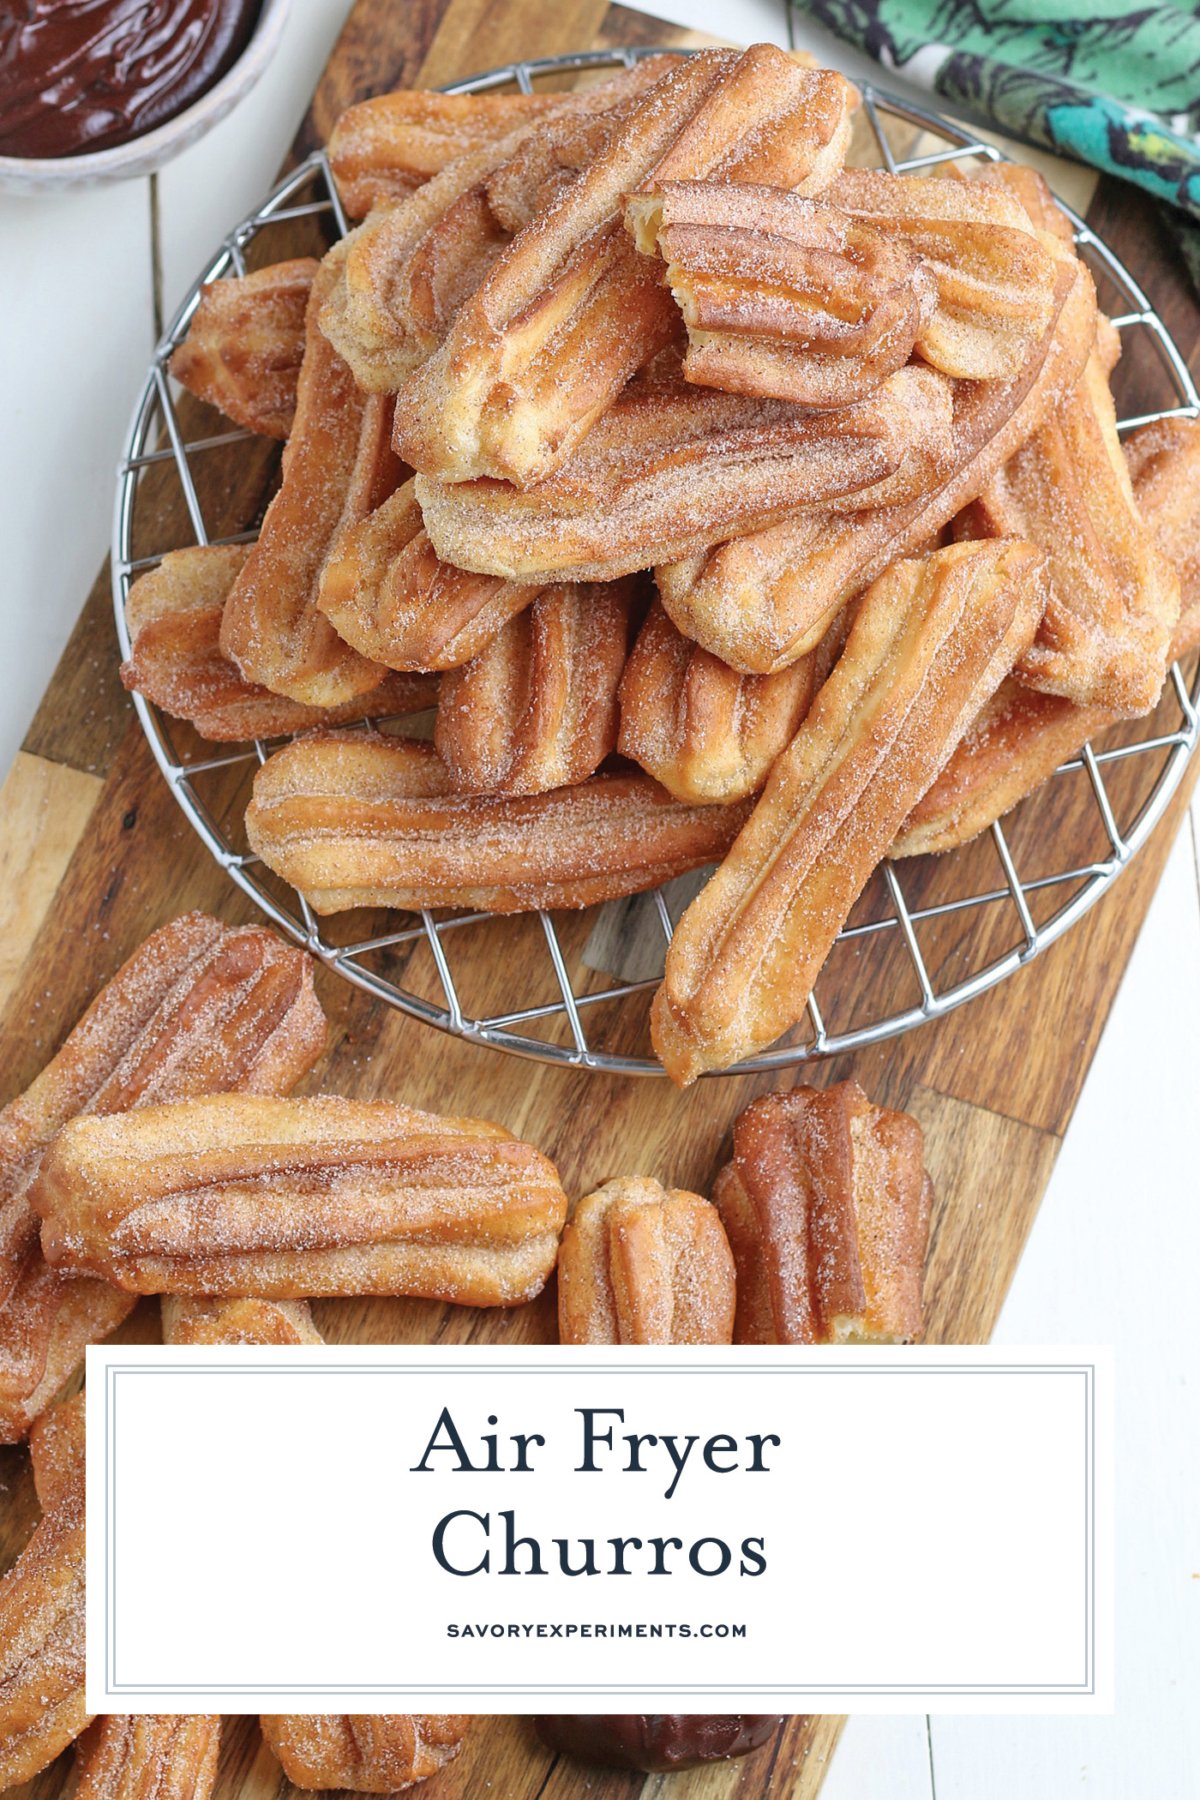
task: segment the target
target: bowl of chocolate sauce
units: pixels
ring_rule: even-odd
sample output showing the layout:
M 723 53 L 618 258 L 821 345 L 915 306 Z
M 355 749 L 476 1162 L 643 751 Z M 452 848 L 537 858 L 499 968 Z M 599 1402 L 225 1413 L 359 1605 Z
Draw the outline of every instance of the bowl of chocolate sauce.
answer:
M 289 0 L 25 0 L 14 6 L 0 0 L 0 189 L 34 193 L 97 185 L 149 173 L 205 134 L 255 85 L 277 48 Z

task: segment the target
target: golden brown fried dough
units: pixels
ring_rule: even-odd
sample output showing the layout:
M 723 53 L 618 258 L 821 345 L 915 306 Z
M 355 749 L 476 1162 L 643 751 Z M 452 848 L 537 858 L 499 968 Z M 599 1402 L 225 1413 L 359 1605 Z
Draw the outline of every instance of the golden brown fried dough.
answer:
M 579 783 L 592 775 L 617 744 L 617 691 L 625 665 L 634 597 L 631 581 L 559 585 L 544 588 L 530 607 L 511 620 L 468 665 L 443 676 L 434 741 L 458 789 L 469 792 L 510 795 L 532 794 Z
M 1012 678 L 1004 682 L 970 727 L 940 775 L 913 810 L 892 847 L 892 857 L 941 852 L 971 840 L 1052 775 L 1058 766 L 1077 755 L 1084 744 L 1116 722 L 1116 715 L 1100 707 L 1081 707 L 1059 696 L 1037 693 Z M 1184 606 L 1172 637 L 1170 655 L 1178 660 L 1200 646 L 1200 423 L 1172 418 L 1147 426 L 1127 439 L 1124 448 L 1132 476 L 1135 499 L 1158 550 L 1178 570 Z
M 898 1343 L 920 1338 L 922 1327 L 922 1281 L 933 1189 L 924 1168 L 922 1128 L 910 1114 L 873 1107 L 855 1081 L 846 1081 L 823 1090 L 801 1087 L 755 1100 L 735 1122 L 733 1161 L 719 1174 L 714 1196 L 725 1225 L 737 1267 L 736 1339 L 740 1343 Z
M 471 1718 L 461 1715 L 266 1715 L 260 1721 L 265 1740 L 279 1760 L 287 1777 L 300 1788 L 349 1788 L 368 1793 L 390 1793 L 432 1776 L 457 1755 Z
M 394 392 L 444 339 L 460 307 L 469 299 L 518 229 L 547 207 L 561 185 L 600 156 L 634 100 L 663 75 L 673 59 L 653 56 L 584 93 L 559 94 L 537 120 L 513 126 L 505 136 L 477 139 L 408 198 L 396 202 L 381 194 L 378 208 L 348 240 L 339 276 L 321 311 L 321 325 L 366 392 Z
M 621 678 L 619 752 L 637 762 L 680 800 L 698 803 L 727 803 L 745 798 L 763 786 L 772 765 L 793 738 L 832 662 L 834 651 L 820 647 L 772 676 L 743 676 L 682 635 L 656 599 L 638 635 Z
M 558 1263 L 558 1309 L 560 1342 L 571 1344 L 731 1343 L 735 1302 L 735 1276 L 732 1256 L 716 1210 L 704 1198 L 684 1190 L 668 1189 L 648 1178 L 625 1178 L 609 1182 L 577 1203 L 562 1239 Z
M 407 89 L 372 97 L 342 111 L 328 140 L 329 162 L 344 209 L 350 217 L 361 218 L 378 205 L 398 202 L 464 155 L 508 138 L 517 128 L 542 121 L 562 106 L 562 96 L 551 94 L 450 94 Z
M 945 851 L 978 835 L 1079 751 L 1090 736 L 1113 723 L 1113 716 L 1099 708 L 1081 708 L 1063 697 L 1037 693 L 1013 678 L 1004 681 L 971 724 L 939 776 L 913 808 L 888 853 L 894 858 Z
M 916 338 L 917 351 L 929 364 L 958 379 L 1009 381 L 1018 376 L 1031 345 L 1044 337 L 1055 314 L 1056 246 L 1043 240 L 1018 197 L 1002 188 L 975 181 L 890 174 L 882 170 L 844 170 L 829 190 L 831 203 L 917 253 L 936 287 L 937 304 L 923 316 Z
M 719 858 L 731 844 L 747 808 L 684 806 L 643 773 L 603 772 L 578 785 L 530 797 L 457 795 L 432 745 L 355 733 L 301 739 L 270 758 L 257 775 L 245 826 L 251 843 L 269 866 L 300 890 L 319 914 L 367 905 L 411 908 L 459 906 L 494 912 L 582 907 L 643 890 Z
M 415 469 L 451 481 L 491 475 L 526 485 L 545 479 L 563 464 L 629 379 L 669 342 L 677 327 L 676 310 L 651 258 L 639 255 L 621 223 L 626 200 L 650 182 L 691 177 L 737 178 L 814 192 L 826 185 L 840 165 L 849 133 L 850 89 L 839 75 L 801 68 L 781 51 L 762 44 L 744 52 L 704 51 L 672 67 L 622 121 L 605 151 L 521 230 L 459 312 L 443 344 L 404 388 L 396 419 L 396 449 Z
M 778 760 L 751 817 L 716 875 L 688 907 L 668 947 L 665 976 L 652 1010 L 652 1039 L 669 1075 L 681 1086 L 767 1046 L 801 1018 L 821 965 L 855 900 L 917 799 L 931 784 L 965 730 L 1031 639 L 1045 600 L 1045 558 L 1034 547 L 1018 542 L 958 546 L 899 564 L 873 584 L 859 605 L 843 652 L 787 752 Z
M 1188 418 L 1166 418 L 1143 427 L 1125 439 L 1123 448 L 1132 480 L 1134 497 L 1160 554 L 1175 568 L 1180 581 L 1182 608 L 1172 639 L 1172 657 L 1181 658 L 1200 645 L 1200 421 Z
M 208 1800 L 216 1783 L 221 1727 L 220 1717 L 211 1715 L 112 1715 L 96 1718 L 76 1747 L 74 1800 Z
M 32 1446 L 35 1476 L 43 1514 L 20 1556 L 0 1580 L 0 1787 L 12 1787 L 44 1770 L 89 1724 L 84 1695 L 85 1535 L 83 1466 L 82 1401 L 71 1402 L 62 1421 L 53 1412 L 35 1425 Z
M 227 1094 L 101 1118 L 77 1118 L 61 1132 L 45 1158 L 31 1198 L 42 1220 L 43 1251 L 53 1267 L 100 1275 L 129 1292 L 284 1299 L 326 1295 L 408 1294 L 472 1305 L 515 1305 L 535 1297 L 553 1268 L 567 1203 L 553 1166 L 533 1148 L 489 1122 L 435 1116 L 384 1102 L 358 1102 L 330 1097 L 290 1101 Z
M 516 584 L 495 576 L 474 574 L 440 560 L 426 534 L 411 480 L 365 519 L 340 533 L 323 572 L 316 602 L 341 636 L 365 655 L 393 669 L 439 671 L 460 667 L 481 652 L 511 619 L 533 602 L 542 584 Z
M 192 912 L 155 932 L 102 989 L 41 1075 L 0 1113 L 0 1441 L 17 1441 L 79 1364 L 86 1344 L 107 1336 L 131 1309 L 127 1299 L 102 1282 L 66 1280 L 43 1263 L 29 1191 L 49 1142 L 74 1114 L 118 1112 L 144 1103 L 231 1088 L 268 1093 L 285 1091 L 312 1066 L 325 1046 L 325 1021 L 313 990 L 311 960 L 261 927 L 230 928 L 203 914 Z
M 246 681 L 220 648 L 220 625 L 226 598 L 250 554 L 250 546 L 196 546 L 168 553 L 157 568 L 141 576 L 130 589 L 127 606 L 132 652 L 120 670 L 122 682 L 175 717 L 188 720 L 202 737 L 218 743 L 288 735 L 322 725 L 347 724 L 366 717 L 386 718 L 436 705 L 438 685 L 433 677 L 385 671 L 379 687 L 332 709 L 304 705 Z
M 204 285 L 186 336 L 170 358 L 170 373 L 182 386 L 250 431 L 286 440 L 291 430 L 296 407 L 297 383 L 305 345 L 305 314 L 318 263 L 307 257 L 271 265 L 242 277 L 222 279 Z
M 1021 536 L 1042 546 L 1050 560 L 1050 598 L 1036 638 L 1018 666 L 1019 679 L 1036 690 L 1131 717 L 1153 707 L 1165 676 L 1170 638 L 1179 610 L 1178 577 L 1159 554 L 1137 508 L 1117 434 L 1113 402 L 1101 356 L 1094 350 L 1079 382 L 1036 433 L 993 477 L 955 523 L 955 534 L 965 538 Z
M 274 1300 L 240 1297 L 217 1299 L 163 1295 L 161 1303 L 164 1342 L 170 1344 L 270 1344 L 285 1345 L 318 1344 L 324 1341 L 313 1323 L 306 1300 Z
M 351 374 L 317 326 L 317 316 L 345 252 L 339 245 L 325 257 L 314 279 L 306 314 L 304 359 L 300 371 L 295 419 L 284 456 L 282 485 L 268 507 L 258 539 L 226 599 L 219 643 L 247 680 L 310 706 L 331 707 L 345 704 L 378 687 L 386 672 L 345 645 L 315 605 L 321 572 L 339 530 L 372 512 L 398 484 L 401 469 L 389 447 L 391 401 L 359 392 Z
M 679 181 L 658 185 L 647 224 L 689 333 L 684 372 L 689 381 L 738 393 L 779 398 L 810 406 L 839 407 L 862 400 L 908 360 L 923 322 L 938 302 L 934 279 L 914 250 L 839 209 L 777 189 L 736 182 Z
M 85 1396 L 81 1389 L 70 1400 L 48 1407 L 30 1431 L 29 1445 L 32 1470 L 38 1503 L 45 1514 L 70 1506 L 82 1506 L 85 1494 L 86 1455 L 86 1409 Z
M 859 405 L 824 412 L 692 386 L 670 371 L 633 382 L 590 431 L 578 450 L 556 475 L 527 490 L 491 479 L 447 482 L 418 474 L 414 487 L 430 540 L 440 556 L 458 565 L 522 582 L 553 579 L 604 580 L 640 570 L 655 561 L 693 554 L 726 537 L 753 532 L 801 508 L 879 503 L 911 491 L 909 461 L 926 425 L 933 455 L 949 452 L 950 396 L 944 380 L 928 371 L 904 368 Z
M 664 606 L 681 631 L 740 671 L 766 674 L 788 665 L 816 644 L 845 604 L 898 558 L 913 555 L 946 524 L 1037 427 L 1082 371 L 1095 335 L 1095 289 L 1084 265 L 1063 249 L 1059 265 L 1057 324 L 1048 336 L 1032 343 L 1019 376 L 1010 382 L 954 382 L 949 457 L 922 494 L 857 512 L 801 511 L 776 526 L 718 545 L 703 554 L 657 567 L 656 578 Z

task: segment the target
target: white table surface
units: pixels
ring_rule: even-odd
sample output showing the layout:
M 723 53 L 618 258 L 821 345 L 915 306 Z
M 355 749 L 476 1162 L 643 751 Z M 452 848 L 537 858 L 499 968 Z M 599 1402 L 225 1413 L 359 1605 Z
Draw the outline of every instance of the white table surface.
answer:
M 1013 1343 L 1114 1343 L 1118 1360 L 1118 1706 L 1113 1718 L 863 1718 L 851 1720 L 823 1788 L 824 1800 L 1184 1800 L 1200 1794 L 1200 1456 L 1196 1430 L 1197 1330 L 1189 1308 L 1200 1252 L 1195 1126 L 1200 1113 L 1200 862 L 1196 807 L 1170 858 L 999 1324 L 997 1340 Z M 131 406 L 157 332 L 230 222 L 246 210 L 281 159 L 347 11 L 347 0 L 295 0 L 279 54 L 259 88 L 210 135 L 151 181 L 55 199 L 0 199 L 0 384 L 6 411 L 0 439 L 0 542 L 5 580 L 0 588 L 0 771 L 14 756 L 107 545 L 115 466 Z M 790 41 L 783 0 L 665 0 L 644 10 L 740 41 Z M 853 76 L 871 67 L 818 28 L 798 20 L 792 41 L 817 51 Z

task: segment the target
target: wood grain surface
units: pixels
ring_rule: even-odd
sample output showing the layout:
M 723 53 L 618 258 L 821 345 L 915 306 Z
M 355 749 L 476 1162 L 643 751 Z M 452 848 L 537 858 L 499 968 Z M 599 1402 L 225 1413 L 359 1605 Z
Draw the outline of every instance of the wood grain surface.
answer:
M 24 1088 L 50 1056 L 95 990 L 152 930 L 187 907 L 204 907 L 233 922 L 253 916 L 187 825 L 159 775 L 118 682 L 106 570 L 98 578 L 0 802 L 3 1039 L 0 1051 L 0 1100 Z M 1030 968 L 946 1019 L 855 1057 L 824 1063 L 802 1078 L 824 1082 L 855 1074 L 875 1100 L 912 1109 L 923 1123 L 938 1194 L 926 1288 L 931 1341 L 978 1342 L 988 1338 L 1030 1229 L 1119 981 L 1185 806 L 1190 780 L 1115 891 Z M 724 1079 L 676 1096 L 663 1082 L 603 1077 L 516 1060 L 436 1034 L 320 971 L 317 983 L 331 1022 L 330 1048 L 308 1086 L 496 1118 L 557 1160 L 569 1193 L 578 1194 L 619 1173 L 642 1173 L 708 1192 L 736 1115 L 755 1093 L 795 1078 Z M 401 84 L 435 85 L 514 58 L 627 42 L 696 43 L 696 36 L 596 0 L 409 0 L 358 0 L 295 141 L 297 155 L 324 139 L 345 104 Z M 835 1746 L 841 1720 L 793 1718 L 771 1747 L 745 1762 L 669 1778 L 608 1775 L 552 1757 L 522 1718 L 480 1720 L 457 1763 L 421 1790 L 435 1800 L 491 1795 L 501 1800 L 625 1800 L 667 1793 L 675 1800 L 813 1800 Z M 313 1310 L 331 1341 L 552 1341 L 553 1295 L 530 1306 L 507 1314 L 408 1301 L 322 1302 Z M 1130 189 L 1101 183 L 1088 218 L 1145 281 L 1192 367 L 1200 367 L 1200 315 L 1153 214 Z M 462 933 L 457 955 L 479 1011 L 511 990 L 505 967 L 532 950 L 528 920 Z M 238 529 L 261 503 L 273 474 L 274 451 L 258 445 L 233 468 L 204 464 L 201 496 L 213 529 Z M 222 1753 L 219 1800 L 261 1800 L 291 1792 L 250 1720 L 229 1721 Z M 19 1550 L 36 1514 L 25 1453 L 0 1450 L 0 1567 Z M 875 1004 L 870 947 L 860 939 L 824 980 Z M 165 475 L 154 508 L 159 549 L 188 535 L 179 495 Z M 44 1800 L 65 1790 L 69 1756 L 17 1794 Z M 134 1340 L 157 1336 L 156 1304 L 143 1302 L 123 1333 Z M 957 926 L 925 946 L 940 968 L 954 968 Z M 1087 795 L 1066 791 L 1059 823 L 1067 830 Z M 1013 837 L 1018 854 L 1037 858 L 1017 816 Z M 945 874 L 914 875 L 918 897 Z M 1135 358 L 1123 379 L 1142 378 Z M 420 979 L 414 956 L 405 978 Z

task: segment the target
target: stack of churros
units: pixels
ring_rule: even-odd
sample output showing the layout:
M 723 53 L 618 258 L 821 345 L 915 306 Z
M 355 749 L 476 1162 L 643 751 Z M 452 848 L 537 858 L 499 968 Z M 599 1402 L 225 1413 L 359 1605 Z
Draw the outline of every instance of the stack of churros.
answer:
M 656 1050 L 677 1082 L 729 1066 L 797 1023 L 829 947 L 880 858 L 950 848 L 990 825 L 1096 731 L 1154 708 L 1170 662 L 1200 636 L 1200 425 L 1181 419 L 1118 442 L 1109 378 L 1119 349 L 1065 218 L 1038 175 L 1010 164 L 903 175 L 845 166 L 857 93 L 840 75 L 764 45 L 652 57 L 573 94 L 386 95 L 350 109 L 334 131 L 330 164 L 355 230 L 324 257 L 209 286 L 172 366 L 176 378 L 250 428 L 286 436 L 282 481 L 255 547 L 178 551 L 133 588 L 127 682 L 213 739 L 306 733 L 261 768 L 246 821 L 252 849 L 323 913 L 361 906 L 584 907 L 724 858 L 678 928 L 652 1018 Z M 434 743 L 348 729 L 436 705 Z

